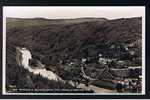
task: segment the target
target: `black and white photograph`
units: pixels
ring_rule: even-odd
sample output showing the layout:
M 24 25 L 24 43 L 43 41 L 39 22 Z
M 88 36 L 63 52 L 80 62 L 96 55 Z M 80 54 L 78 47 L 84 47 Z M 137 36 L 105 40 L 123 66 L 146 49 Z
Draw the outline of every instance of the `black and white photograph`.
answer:
M 145 6 L 85 6 L 87 7 L 79 6 L 44 6 L 46 7 L 38 6 L 3 6 L 3 50 L 2 93 L 8 95 L 73 95 L 141 95 L 145 95 Z

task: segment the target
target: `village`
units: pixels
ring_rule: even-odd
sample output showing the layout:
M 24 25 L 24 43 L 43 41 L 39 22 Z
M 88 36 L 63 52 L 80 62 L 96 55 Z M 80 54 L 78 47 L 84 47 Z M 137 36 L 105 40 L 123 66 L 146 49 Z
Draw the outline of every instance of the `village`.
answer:
M 101 67 L 102 68 L 99 68 L 95 71 L 94 72 L 89 70 L 87 73 L 88 65 L 90 61 L 90 58 L 82 58 L 81 61 L 76 59 L 69 60 L 64 63 L 63 61 L 60 61 L 59 67 L 64 71 L 63 74 L 66 71 L 65 75 L 66 74 L 70 76 L 68 76 L 62 75 L 58 73 L 55 73 L 55 72 L 52 68 L 46 69 L 44 64 L 43 64 L 39 61 L 33 58 L 30 52 L 30 51 L 25 48 L 21 48 L 17 47 L 16 50 L 17 50 L 17 54 L 16 59 L 17 61 L 20 66 L 24 66 L 24 68 L 29 70 L 29 71 L 35 73 L 33 74 L 38 74 L 43 76 L 44 77 L 50 79 L 48 80 L 53 80 L 58 81 L 67 82 L 76 88 L 79 88 L 87 90 L 91 90 L 95 92 L 103 92 L 103 91 L 107 92 L 130 93 L 141 93 L 142 89 L 142 73 L 141 75 L 142 67 L 140 66 L 135 67 L 129 66 L 123 66 L 127 63 L 124 61 L 123 61 L 115 59 L 104 58 L 102 54 L 99 54 L 98 57 L 97 65 Z M 111 67 L 111 63 L 116 61 L 115 66 L 120 66 L 120 68 Z M 91 68 L 91 70 L 96 69 L 95 67 Z M 70 81 L 65 81 L 68 80 Z
M 118 92 L 125 93 L 123 92 L 128 93 L 140 93 L 142 90 L 142 67 L 140 66 L 135 67 L 134 65 L 134 67 L 130 66 L 123 66 L 124 64 L 126 62 L 122 61 L 117 61 L 117 59 L 113 59 L 103 58 L 101 53 L 100 55 L 99 53 L 99 59 L 98 61 L 99 63 L 104 65 L 105 66 L 102 70 L 102 73 L 101 71 L 97 72 L 99 74 L 95 74 L 100 76 L 97 76 L 93 75 L 93 77 L 89 77 L 91 76 L 95 73 L 90 73 L 90 76 L 86 75 L 86 71 L 85 73 L 84 68 L 86 68 L 87 62 L 88 62 L 86 58 L 83 58 L 82 61 L 81 65 L 82 67 L 81 66 L 82 73 L 85 75 L 83 75 L 85 79 L 88 79 L 87 83 L 88 85 L 88 81 L 90 84 L 90 81 L 95 81 L 100 79 L 96 79 L 96 77 L 103 76 L 104 72 L 109 74 L 108 78 L 106 78 L 102 79 L 101 84 L 102 84 L 101 86 L 106 88 L 109 89 L 116 89 L 117 91 Z M 108 67 L 109 63 L 114 62 L 112 61 L 116 61 L 118 66 L 122 66 L 124 67 L 122 68 L 110 68 Z M 77 64 L 77 62 L 71 62 L 67 64 L 69 65 L 67 66 L 73 66 Z M 106 85 L 107 83 L 108 81 L 108 85 Z

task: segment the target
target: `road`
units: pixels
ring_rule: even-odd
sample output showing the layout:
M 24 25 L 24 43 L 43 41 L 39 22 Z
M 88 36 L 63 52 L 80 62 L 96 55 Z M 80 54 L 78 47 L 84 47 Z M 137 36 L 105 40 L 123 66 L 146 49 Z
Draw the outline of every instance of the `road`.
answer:
M 93 85 L 85 86 L 84 84 L 80 84 L 79 83 L 78 88 L 81 88 L 87 90 L 93 90 L 97 93 L 116 93 L 117 91 L 116 90 L 112 90 L 98 87 Z
M 29 59 L 33 58 L 30 56 L 32 56 L 29 50 L 28 50 L 24 48 L 25 49 L 20 49 L 20 50 L 22 53 L 22 60 L 21 61 L 23 62 L 21 62 L 24 68 L 30 71 L 31 72 L 33 72 L 35 74 L 39 74 L 44 77 L 49 79 L 50 80 L 54 80 L 59 81 L 57 80 L 65 81 L 61 79 L 61 78 L 51 71 L 47 71 L 44 67 L 44 69 L 40 69 L 38 68 L 34 69 L 29 66 Z M 85 86 L 85 84 L 80 84 L 79 83 L 78 88 L 81 88 L 87 90 L 93 90 L 97 93 L 115 93 L 116 91 L 115 90 L 111 90 L 98 87 L 93 85 Z

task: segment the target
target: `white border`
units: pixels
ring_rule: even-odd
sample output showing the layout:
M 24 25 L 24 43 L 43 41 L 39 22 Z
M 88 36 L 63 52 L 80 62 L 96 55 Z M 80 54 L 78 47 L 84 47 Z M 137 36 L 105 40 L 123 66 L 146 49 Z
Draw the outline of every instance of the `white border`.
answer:
M 144 11 L 144 15 L 142 17 L 142 93 L 7 93 L 6 91 L 6 87 L 5 89 L 6 85 L 6 17 L 3 9 L 3 47 L 2 51 L 3 57 L 3 62 L 2 66 L 3 64 L 2 71 L 3 69 L 2 76 L 2 94 L 5 95 L 145 95 L 145 10 Z M 144 10 L 145 8 L 145 6 L 127 6 L 130 7 L 144 7 Z M 101 6 L 104 7 L 118 7 L 116 6 Z M 3 8 L 6 7 L 16 7 L 14 6 L 3 6 Z M 67 7 L 65 6 L 51 6 L 54 7 Z M 99 6 L 85 6 L 88 7 L 101 7 Z M 33 6 L 36 7 L 42 7 L 40 6 Z M 83 6 L 76 6 L 79 7 L 85 7 Z M 74 6 L 70 6 L 67 8 L 72 7 Z M 128 7 L 126 6 L 120 6 L 123 7 Z M 25 6 L 23 7 L 27 7 L 29 6 Z
M 3 72 L 2 73 L 2 94 L 6 94 L 6 88 L 5 90 L 6 84 L 6 17 L 7 16 L 3 15 L 3 22 L 2 20 L 3 24 L 3 47 L 2 51 L 3 57 L 3 62 L 2 66 L 3 64 L 2 68 Z M 3 13 L 4 15 L 4 12 Z

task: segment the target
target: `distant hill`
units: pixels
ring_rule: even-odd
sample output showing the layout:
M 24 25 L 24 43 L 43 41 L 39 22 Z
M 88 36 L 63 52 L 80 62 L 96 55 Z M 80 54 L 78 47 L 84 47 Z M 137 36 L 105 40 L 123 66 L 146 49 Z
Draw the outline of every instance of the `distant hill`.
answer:
M 7 21 L 9 27 L 7 28 L 21 27 L 32 26 L 47 25 L 53 25 L 60 24 L 65 25 L 74 24 L 86 22 L 101 21 L 105 21 L 108 19 L 102 18 L 83 18 L 69 19 L 52 19 L 38 18 L 9 18 L 8 16 Z M 14 25 L 15 23 L 15 27 Z
M 6 19 L 7 23 L 7 46 L 12 45 L 23 46 L 28 47 L 31 51 L 34 57 L 38 58 L 43 63 L 47 65 L 54 64 L 59 62 L 59 60 L 72 59 L 79 59 L 83 57 L 95 57 L 100 53 L 104 55 L 106 57 L 112 58 L 119 57 L 123 55 L 128 54 L 129 51 L 134 51 L 136 55 L 137 58 L 141 58 L 142 28 L 142 18 L 140 17 L 136 17 L 132 18 L 125 18 L 110 20 L 103 18 L 88 18 L 66 19 L 55 19 L 33 18 L 32 19 L 26 18 L 27 19 L 19 18 L 8 18 Z M 129 46 L 129 50 L 128 52 L 123 49 L 127 46 Z

